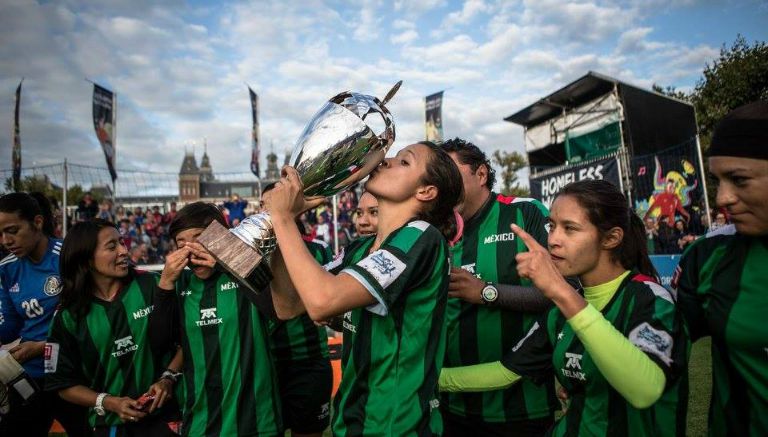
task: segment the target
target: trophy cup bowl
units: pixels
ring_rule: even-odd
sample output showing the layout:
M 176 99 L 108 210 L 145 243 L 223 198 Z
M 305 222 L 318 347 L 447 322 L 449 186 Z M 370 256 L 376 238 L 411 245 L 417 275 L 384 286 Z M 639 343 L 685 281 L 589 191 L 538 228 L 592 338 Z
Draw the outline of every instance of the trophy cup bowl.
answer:
M 305 197 L 332 196 L 350 187 L 371 173 L 383 160 L 387 151 L 395 139 L 395 123 L 385 104 L 394 96 L 401 84 L 400 80 L 382 100 L 372 96 L 351 92 L 343 92 L 328 100 L 313 117 L 299 137 L 292 152 L 289 162 L 297 171 L 301 178 Z M 269 212 L 261 212 L 246 218 L 235 228 L 227 229 L 214 220 L 197 239 L 216 258 L 219 263 L 251 291 L 257 294 L 261 291 L 257 285 L 257 267 L 276 249 L 276 241 Z

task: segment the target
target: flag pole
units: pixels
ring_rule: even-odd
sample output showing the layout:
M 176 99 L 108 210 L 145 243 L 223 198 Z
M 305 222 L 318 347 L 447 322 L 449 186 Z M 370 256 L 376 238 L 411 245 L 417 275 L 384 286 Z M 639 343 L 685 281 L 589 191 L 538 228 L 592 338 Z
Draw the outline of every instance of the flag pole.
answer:
M 68 222 L 67 212 L 68 198 L 68 166 L 67 159 L 65 157 L 63 167 L 64 172 L 63 179 L 63 189 L 62 198 L 63 202 L 62 211 L 62 238 L 66 237 Z
M 116 177 L 117 175 L 117 149 L 116 145 L 117 131 L 116 116 L 117 112 L 117 93 L 113 91 L 113 101 L 112 122 L 113 164 L 115 171 Z M 113 188 L 113 206 L 117 206 L 117 176 L 112 182 Z

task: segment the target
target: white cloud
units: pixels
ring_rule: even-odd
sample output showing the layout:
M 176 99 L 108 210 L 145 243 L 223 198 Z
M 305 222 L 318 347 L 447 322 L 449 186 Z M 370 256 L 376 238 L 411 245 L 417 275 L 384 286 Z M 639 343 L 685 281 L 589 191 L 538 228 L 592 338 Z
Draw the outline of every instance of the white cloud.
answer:
M 419 38 L 418 32 L 412 29 L 409 29 L 397 35 L 391 35 L 390 41 L 394 44 L 406 44 L 411 42 Z
M 441 7 L 445 4 L 445 0 L 396 0 L 394 3 L 394 7 L 396 11 L 401 11 L 407 15 L 412 16 L 418 16 L 423 14 L 428 11 Z
M 440 27 L 449 29 L 454 26 L 460 26 L 468 24 L 473 19 L 480 14 L 486 12 L 489 8 L 483 0 L 466 0 L 461 10 L 452 12 L 447 15 Z
M 362 3 L 358 21 L 354 27 L 353 38 L 358 41 L 371 41 L 375 39 L 379 36 L 379 23 L 382 21 L 378 14 L 379 0 L 363 0 Z
M 13 93 L 21 77 L 26 77 L 22 105 L 22 136 L 24 164 L 59 162 L 65 155 L 73 162 L 103 167 L 104 160 L 94 136 L 90 112 L 91 85 L 83 80 L 85 76 L 114 89 L 118 95 L 118 166 L 153 171 L 178 171 L 185 146 L 196 140 L 198 159 L 205 136 L 215 172 L 248 171 L 251 119 L 246 83 L 259 93 L 262 154 L 268 153 L 271 141 L 281 159 L 315 111 L 332 95 L 346 89 L 382 96 L 398 78 L 405 82 L 390 106 L 397 122 L 397 148 L 423 138 L 424 95 L 445 89 L 444 122 L 446 137 L 461 136 L 474 141 L 489 153 L 496 149 L 522 151 L 522 130 L 501 119 L 593 69 L 643 87 L 656 84 L 692 87 L 706 62 L 717 56 L 721 42 L 702 37 L 694 43 L 685 35 L 646 18 L 658 13 L 640 0 L 558 1 L 553 0 L 469 1 L 453 5 L 441 0 L 387 3 L 375 0 L 354 7 L 314 0 L 299 3 L 276 0 L 255 0 L 196 7 L 180 0 L 159 3 L 147 0 L 68 0 L 40 4 L 23 0 L 6 0 L 0 7 L 0 100 L 0 120 L 11 120 Z M 447 25 L 451 32 L 430 39 L 429 31 Z M 11 156 L 7 137 L 0 144 L 0 157 Z

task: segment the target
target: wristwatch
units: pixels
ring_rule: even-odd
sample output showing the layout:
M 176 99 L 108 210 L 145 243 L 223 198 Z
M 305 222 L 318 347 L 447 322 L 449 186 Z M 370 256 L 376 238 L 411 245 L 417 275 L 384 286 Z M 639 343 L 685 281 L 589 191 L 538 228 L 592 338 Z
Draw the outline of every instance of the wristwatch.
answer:
M 481 294 L 481 298 L 484 304 L 488 305 L 493 303 L 497 300 L 498 296 L 498 291 L 496 287 L 491 283 L 487 283 L 487 285 L 482 289 Z
M 171 369 L 166 369 L 161 375 L 160 379 L 167 379 L 173 382 L 173 383 L 177 383 L 178 381 L 181 377 L 183 375 L 182 372 L 177 372 Z
M 110 394 L 106 393 L 100 393 L 97 397 L 95 403 L 94 410 L 98 416 L 105 416 L 106 412 L 103 405 L 104 399 Z

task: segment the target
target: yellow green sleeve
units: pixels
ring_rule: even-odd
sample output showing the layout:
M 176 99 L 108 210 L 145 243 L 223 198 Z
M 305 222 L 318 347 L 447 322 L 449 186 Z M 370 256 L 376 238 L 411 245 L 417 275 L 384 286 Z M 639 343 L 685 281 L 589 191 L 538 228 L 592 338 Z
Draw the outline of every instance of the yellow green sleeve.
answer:
M 440 374 L 439 381 L 439 390 L 445 392 L 477 392 L 498 390 L 506 388 L 518 381 L 521 377 L 503 366 L 499 360 L 494 362 L 486 363 L 468 366 L 449 368 L 443 368 Z
M 612 326 L 594 306 L 589 304 L 568 321 L 601 373 L 611 385 L 615 389 L 635 408 L 647 408 L 654 404 L 660 397 L 666 384 L 666 378 L 660 367 L 650 359 L 647 355 L 634 345 L 621 333 Z

